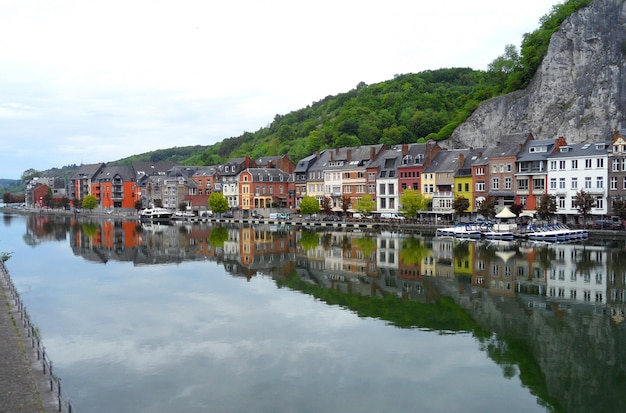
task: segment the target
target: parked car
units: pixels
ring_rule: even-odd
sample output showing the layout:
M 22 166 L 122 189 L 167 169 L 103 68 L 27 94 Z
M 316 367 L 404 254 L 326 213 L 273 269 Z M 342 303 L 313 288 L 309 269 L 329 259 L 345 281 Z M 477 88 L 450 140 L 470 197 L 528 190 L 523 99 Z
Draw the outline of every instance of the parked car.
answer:
M 342 219 L 339 216 L 335 215 L 328 215 L 323 218 L 323 221 L 339 221 Z
M 305 218 L 306 221 L 320 221 L 320 217 L 315 214 L 311 214 L 313 215 L 307 215 Z
M 256 211 L 252 211 L 250 215 L 252 219 L 261 219 L 264 217 L 261 214 Z
M 210 210 L 206 210 L 208 211 L 202 211 L 200 215 L 202 217 L 208 218 L 213 216 L 213 212 Z
M 234 215 L 230 212 L 225 212 L 223 213 L 222 213 L 221 217 L 224 218 L 234 218 Z

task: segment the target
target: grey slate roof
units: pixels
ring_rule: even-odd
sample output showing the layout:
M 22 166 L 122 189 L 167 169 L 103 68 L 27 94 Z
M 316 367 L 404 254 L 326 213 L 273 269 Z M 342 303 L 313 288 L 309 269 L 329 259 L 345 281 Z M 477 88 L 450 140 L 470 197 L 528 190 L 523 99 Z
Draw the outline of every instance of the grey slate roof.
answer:
M 102 171 L 95 177 L 99 181 L 107 181 L 112 179 L 118 175 L 126 182 L 136 182 L 136 177 L 134 169 L 132 166 L 108 166 L 102 169 Z
M 431 162 L 428 167 L 424 168 L 424 173 L 451 172 L 455 172 L 459 167 L 459 155 L 463 154 L 465 156 L 469 155 L 470 149 L 449 149 L 447 150 L 443 150 L 438 153 Z
M 607 142 L 596 142 L 594 143 L 579 143 L 569 144 L 560 148 L 557 152 L 552 155 L 552 157 L 559 158 L 571 158 L 595 156 L 607 154 L 610 146 Z

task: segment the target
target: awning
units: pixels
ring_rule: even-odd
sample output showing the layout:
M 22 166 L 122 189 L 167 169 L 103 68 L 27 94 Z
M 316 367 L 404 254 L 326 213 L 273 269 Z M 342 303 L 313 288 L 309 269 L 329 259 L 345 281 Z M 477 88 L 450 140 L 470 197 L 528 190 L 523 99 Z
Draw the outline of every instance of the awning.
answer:
M 522 212 L 521 212 L 519 216 L 522 217 L 534 217 L 534 216 L 536 212 L 535 210 L 526 210 Z
M 494 216 L 497 218 L 513 218 L 517 216 L 512 212 L 510 210 L 506 205 L 499 213 Z

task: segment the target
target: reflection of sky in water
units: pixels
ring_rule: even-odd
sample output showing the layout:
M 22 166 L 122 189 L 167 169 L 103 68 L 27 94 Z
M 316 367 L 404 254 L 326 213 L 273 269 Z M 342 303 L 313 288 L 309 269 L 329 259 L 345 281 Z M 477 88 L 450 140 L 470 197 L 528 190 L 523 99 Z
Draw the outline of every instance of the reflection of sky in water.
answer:
M 416 411 L 425 412 L 544 411 L 517 379 L 505 380 L 499 367 L 492 362 L 469 334 L 447 335 L 416 330 L 402 330 L 387 325 L 384 321 L 360 318 L 353 313 L 286 289 L 278 289 L 270 278 L 256 277 L 249 281 L 227 275 L 221 265 L 213 262 L 188 262 L 176 265 L 141 266 L 111 261 L 104 265 L 91 263 L 73 255 L 66 241 L 43 243 L 34 248 L 23 245 L 24 221 L 16 220 L 0 229 L 0 249 L 15 252 L 7 265 L 35 323 L 41 328 L 45 345 L 67 394 L 79 412 L 347 412 Z

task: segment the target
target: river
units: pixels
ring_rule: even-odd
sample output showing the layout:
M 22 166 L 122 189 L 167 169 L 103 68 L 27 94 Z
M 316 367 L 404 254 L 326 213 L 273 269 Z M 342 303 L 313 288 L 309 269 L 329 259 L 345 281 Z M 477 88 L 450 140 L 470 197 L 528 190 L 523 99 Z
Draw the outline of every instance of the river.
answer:
M 286 226 L 213 226 L 206 224 L 150 226 L 129 222 L 4 214 L 0 234 L 0 252 L 11 252 L 7 266 L 35 325 L 75 412 L 416 412 L 626 412 L 626 326 L 624 322 L 626 287 L 626 255 L 622 242 L 545 245 L 521 243 L 462 242 L 413 233 L 379 232 L 304 231 Z

